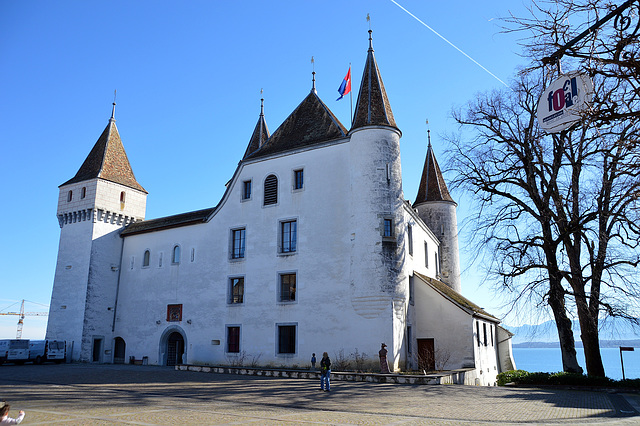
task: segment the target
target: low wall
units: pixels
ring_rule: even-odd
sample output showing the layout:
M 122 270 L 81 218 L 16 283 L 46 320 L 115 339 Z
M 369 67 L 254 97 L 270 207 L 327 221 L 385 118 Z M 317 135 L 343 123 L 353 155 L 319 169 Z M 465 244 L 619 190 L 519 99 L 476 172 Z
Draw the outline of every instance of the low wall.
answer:
M 470 368 L 423 375 L 393 374 L 342 372 L 331 371 L 331 381 L 347 381 L 381 383 L 414 384 L 425 385 L 450 384 L 475 384 L 475 370 Z M 270 369 L 263 368 L 218 366 L 206 366 L 182 364 L 174 366 L 176 370 L 208 373 L 229 374 L 304 379 L 320 379 L 320 371 L 302 370 Z

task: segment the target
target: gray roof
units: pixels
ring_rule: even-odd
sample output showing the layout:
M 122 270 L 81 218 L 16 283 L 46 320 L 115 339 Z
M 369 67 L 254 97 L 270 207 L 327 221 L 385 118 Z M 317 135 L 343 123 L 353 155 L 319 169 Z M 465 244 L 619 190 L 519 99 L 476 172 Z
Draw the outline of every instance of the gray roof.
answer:
M 355 110 L 353 124 L 351 130 L 362 127 L 373 125 L 389 126 L 397 129 L 397 127 L 384 86 L 373 51 L 371 37 L 371 30 L 369 30 L 369 48 Z
M 252 159 L 306 147 L 345 137 L 347 130 L 312 89 L 309 94 L 266 141 L 261 147 L 246 157 Z
M 135 177 L 125 151 L 113 117 L 112 116 L 107 126 L 99 138 L 74 177 L 61 185 L 60 186 L 98 178 L 124 185 L 140 191 L 147 192 L 137 181 Z
M 465 310 L 491 318 L 498 322 L 501 322 L 498 318 L 488 313 L 483 309 L 464 297 L 441 281 L 423 275 L 414 271 L 414 275 L 418 277 L 424 282 L 453 303 Z
M 449 192 L 430 143 L 429 143 L 425 160 L 422 176 L 414 206 L 425 202 L 436 201 L 447 201 L 454 202 Z
M 174 215 L 155 219 L 154 219 L 135 222 L 126 227 L 121 233 L 121 236 L 127 236 L 166 229 L 197 224 L 206 222 L 209 216 L 218 208 L 216 207 Z

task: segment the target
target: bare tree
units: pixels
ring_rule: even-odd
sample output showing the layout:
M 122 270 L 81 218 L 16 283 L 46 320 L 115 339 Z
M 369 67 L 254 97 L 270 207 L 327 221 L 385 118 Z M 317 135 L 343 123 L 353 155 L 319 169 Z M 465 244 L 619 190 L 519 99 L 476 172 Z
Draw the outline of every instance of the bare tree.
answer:
M 494 253 L 493 272 L 502 277 L 503 288 L 516 302 L 548 303 L 556 320 L 565 371 L 581 371 L 576 361 L 570 314 L 575 311 L 579 320 L 588 375 L 604 376 L 598 340 L 598 329 L 601 316 L 621 316 L 637 322 L 639 288 L 630 275 L 639 262 L 638 200 L 640 193 L 639 129 L 640 123 L 638 72 L 638 32 L 625 29 L 592 29 L 579 42 L 574 36 L 585 29 L 568 25 L 585 18 L 588 26 L 610 12 L 608 2 L 589 0 L 578 2 L 559 0 L 552 3 L 535 3 L 531 18 L 508 18 L 507 23 L 529 35 L 524 41 L 525 53 L 535 61 L 520 73 L 513 90 L 484 95 L 454 116 L 459 123 L 472 129 L 472 139 L 455 139 L 450 155 L 451 165 L 460 174 L 455 184 L 478 194 L 479 206 L 475 224 L 483 245 Z M 535 118 L 538 99 L 558 69 L 541 64 L 540 57 L 568 44 L 572 47 L 560 51 L 570 59 L 565 62 L 586 72 L 593 78 L 596 90 L 591 110 L 584 112 L 581 124 L 559 133 L 547 134 L 539 130 Z

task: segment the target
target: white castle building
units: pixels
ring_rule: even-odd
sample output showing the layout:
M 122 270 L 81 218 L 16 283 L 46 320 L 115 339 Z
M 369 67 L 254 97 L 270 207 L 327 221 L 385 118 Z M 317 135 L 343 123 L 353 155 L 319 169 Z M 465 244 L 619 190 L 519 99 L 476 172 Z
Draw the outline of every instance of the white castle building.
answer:
M 403 196 L 400 157 L 400 137 L 372 48 L 371 35 L 351 130 L 344 127 L 313 89 L 273 134 L 269 132 L 262 109 L 247 149 L 216 207 L 145 221 L 146 191 L 135 178 L 116 127 L 114 115 L 74 177 L 61 185 L 57 212 L 61 234 L 46 338 L 67 340 L 73 361 L 115 363 L 147 357 L 149 364 L 228 364 L 240 357 L 259 358 L 260 365 L 308 365 L 312 353 L 362 352 L 376 356 L 382 342 L 386 342 L 391 370 L 468 369 L 466 382 L 494 384 L 497 372 L 514 367 L 509 332 L 499 326 L 499 320 L 460 295 L 461 287 L 455 202 L 451 198 L 430 144 L 416 200 L 411 206 Z

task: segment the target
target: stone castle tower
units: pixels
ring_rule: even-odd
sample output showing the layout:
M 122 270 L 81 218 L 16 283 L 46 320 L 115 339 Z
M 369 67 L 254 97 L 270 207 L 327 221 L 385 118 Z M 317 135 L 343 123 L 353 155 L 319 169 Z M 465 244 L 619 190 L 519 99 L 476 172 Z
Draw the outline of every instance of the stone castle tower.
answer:
M 59 195 L 57 215 L 61 232 L 46 338 L 67 340 L 69 354 L 73 360 L 101 362 L 106 347 L 103 343 L 111 341 L 123 242 L 119 234 L 125 225 L 145 218 L 147 192 L 136 180 L 125 152 L 115 122 L 115 104 L 108 124 L 75 176 L 59 186 Z
M 440 240 L 439 259 L 434 259 L 436 266 L 440 268 L 438 272 L 438 278 L 458 293 L 461 291 L 460 266 L 456 210 L 457 206 L 449 192 L 434 154 L 429 137 L 427 152 L 420 184 L 417 196 L 413 206 L 421 218 Z

